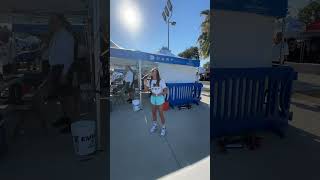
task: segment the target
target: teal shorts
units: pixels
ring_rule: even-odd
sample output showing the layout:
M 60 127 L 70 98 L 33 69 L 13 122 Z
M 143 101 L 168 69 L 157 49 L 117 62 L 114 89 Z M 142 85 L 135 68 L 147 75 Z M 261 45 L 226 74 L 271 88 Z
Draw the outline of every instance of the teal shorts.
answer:
M 163 104 L 165 102 L 165 98 L 162 94 L 162 96 L 153 96 L 152 94 L 151 99 L 151 104 L 154 105 L 158 105 L 158 106 Z

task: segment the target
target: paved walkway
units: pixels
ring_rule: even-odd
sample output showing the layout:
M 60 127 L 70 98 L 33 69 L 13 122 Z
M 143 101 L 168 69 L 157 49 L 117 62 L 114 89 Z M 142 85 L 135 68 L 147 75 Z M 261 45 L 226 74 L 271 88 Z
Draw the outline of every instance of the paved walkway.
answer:
M 210 177 L 216 180 L 253 180 L 257 179 L 262 180 L 281 180 L 285 179 L 296 180 L 304 179 L 313 180 L 318 180 L 320 176 L 319 172 L 320 156 L 320 98 L 310 95 L 309 92 L 319 92 L 320 82 L 320 76 L 305 74 L 299 74 L 299 81 L 295 82 L 295 86 L 291 109 L 293 112 L 293 119 L 290 123 L 286 138 L 282 139 L 272 134 L 261 134 L 264 138 L 262 142 L 262 147 L 256 151 L 242 150 L 233 150 L 227 154 L 214 153 L 213 160 L 213 175 Z
M 50 128 L 48 134 L 44 134 L 40 126 L 38 116 L 25 116 L 26 119 L 25 134 L 18 137 L 17 142 L 11 145 L 8 154 L 0 159 L 0 179 L 47 179 L 45 180 L 68 179 L 84 180 L 93 179 L 106 179 L 107 156 L 111 157 L 111 173 L 112 179 L 140 179 L 138 180 L 159 178 L 168 179 L 187 175 L 193 180 L 195 175 L 201 179 L 209 179 L 209 169 L 210 165 L 209 156 L 210 149 L 209 140 L 210 129 L 209 128 L 209 95 L 207 92 L 203 97 L 203 101 L 199 106 L 195 106 L 190 110 L 171 110 L 166 113 L 167 119 L 168 134 L 166 138 L 162 138 L 157 134 L 149 134 L 150 120 L 151 114 L 147 104 L 144 110 L 136 113 L 132 111 L 131 105 L 127 105 L 113 108 L 114 110 L 111 114 L 111 134 L 111 154 L 110 156 L 103 152 L 98 152 L 92 159 L 85 161 L 79 161 L 74 153 L 71 135 L 60 135 L 56 129 Z M 46 105 L 44 113 L 49 124 L 61 115 L 60 108 L 55 104 L 50 104 Z
M 16 142 L 10 146 L 9 153 L 0 159 L 0 179 L 3 180 L 39 180 L 86 180 L 105 179 L 107 175 L 106 173 L 107 163 L 107 154 L 104 152 L 99 152 L 90 159 L 83 161 L 79 161 L 74 152 L 71 134 L 64 135 L 59 133 L 57 129 L 49 128 L 48 134 L 44 134 L 39 122 L 36 116 L 25 116 L 25 120 L 26 124 L 25 129 L 25 134 L 19 136 Z M 48 115 L 46 117 L 49 123 L 58 118 L 61 113 L 56 105 L 46 105 L 44 114 Z
M 160 178 L 169 179 L 173 177 L 180 176 L 182 171 L 195 175 L 202 175 L 203 179 L 209 179 L 209 170 L 208 168 L 198 168 L 206 164 L 206 167 L 210 165 L 208 159 L 210 155 L 210 139 L 209 101 L 209 97 L 204 97 L 203 102 L 198 106 L 194 106 L 189 110 L 168 110 L 165 115 L 167 120 L 166 124 L 168 132 L 166 138 L 160 137 L 159 133 L 150 134 L 149 129 L 151 125 L 151 111 L 149 103 L 144 101 L 144 110 L 137 112 L 133 112 L 131 105 L 116 106 L 111 114 L 110 132 L 111 138 L 111 150 L 110 154 L 111 160 L 111 180 L 118 180 L 128 179 L 133 180 L 147 180 Z M 182 179 L 195 179 L 191 176 L 187 178 Z
M 210 91 L 210 81 L 201 81 L 201 82 L 203 85 L 203 90 L 206 91 Z
M 320 75 L 311 74 L 299 73 L 298 76 L 298 80 L 294 82 L 294 92 L 305 93 L 317 92 L 318 90 L 320 93 Z
M 297 107 L 293 104 L 292 109 L 294 113 L 294 117 L 288 130 L 286 138 L 282 139 L 272 134 L 263 134 L 262 147 L 256 151 L 242 150 L 234 150 L 227 154 L 217 154 L 213 156 L 213 177 L 214 180 L 232 180 L 236 179 L 241 180 L 252 180 L 256 179 L 263 180 L 281 180 L 285 179 L 296 180 L 304 179 L 313 180 L 318 180 L 320 176 L 319 174 L 320 154 L 320 113 L 312 110 Z

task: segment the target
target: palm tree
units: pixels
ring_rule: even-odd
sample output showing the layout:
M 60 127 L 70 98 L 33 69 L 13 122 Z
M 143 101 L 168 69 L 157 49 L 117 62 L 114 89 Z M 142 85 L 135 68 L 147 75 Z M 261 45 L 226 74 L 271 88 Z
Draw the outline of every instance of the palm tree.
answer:
M 209 37 L 210 33 L 210 10 L 205 10 L 200 13 L 201 16 L 205 16 L 204 20 L 201 24 L 201 32 L 202 32 L 198 39 L 198 42 L 200 46 L 200 53 L 203 58 L 205 58 L 209 57 L 210 53 L 210 41 Z
M 188 48 L 182 52 L 178 54 L 178 56 L 189 59 L 194 59 L 199 60 L 199 51 L 198 47 L 191 46 L 193 47 Z

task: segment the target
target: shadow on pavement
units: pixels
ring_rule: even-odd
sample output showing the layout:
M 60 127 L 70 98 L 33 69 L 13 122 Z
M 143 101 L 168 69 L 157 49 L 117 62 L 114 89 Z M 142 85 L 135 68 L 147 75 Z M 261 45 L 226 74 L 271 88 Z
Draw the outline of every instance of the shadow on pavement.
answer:
M 294 81 L 293 88 L 295 92 L 305 92 L 317 90 L 320 90 L 320 86 L 318 85 L 317 85 L 310 83 L 299 81 Z
M 320 137 L 311 134 L 291 126 L 289 126 L 287 133 L 287 137 L 283 139 L 280 138 L 271 134 L 266 134 L 262 142 L 262 147 L 259 149 L 254 151 L 244 150 L 234 150 L 226 154 L 216 154 L 212 157 L 213 161 L 212 160 L 213 174 L 210 175 L 215 180 L 232 180 L 236 179 L 241 180 L 257 179 L 262 180 L 281 180 L 285 179 L 296 180 L 305 179 L 312 180 L 316 180 L 320 179 L 319 165 L 320 163 Z
M 315 112 L 320 112 L 320 106 L 312 106 L 305 104 L 297 102 L 292 102 L 290 103 L 298 107 L 299 108 L 305 109 L 308 110 Z
M 202 96 L 210 97 L 210 95 L 206 94 L 202 94 Z

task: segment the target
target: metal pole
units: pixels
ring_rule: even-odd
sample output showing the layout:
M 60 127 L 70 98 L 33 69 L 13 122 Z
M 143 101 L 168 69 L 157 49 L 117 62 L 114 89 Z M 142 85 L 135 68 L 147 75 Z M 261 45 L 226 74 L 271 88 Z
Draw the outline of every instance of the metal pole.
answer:
M 300 45 L 300 61 L 298 62 L 302 63 L 302 59 L 303 55 L 302 56 L 303 52 L 303 40 Z
M 91 86 L 94 90 L 95 86 L 93 85 L 95 85 L 94 78 L 94 67 L 93 62 L 95 61 L 91 58 L 93 57 L 92 54 L 94 53 L 93 50 L 94 49 L 93 46 L 93 35 L 92 31 L 93 23 L 92 17 L 91 16 L 91 20 L 88 21 L 87 31 L 88 43 L 90 58 L 89 56 L 90 64 L 90 72 L 91 76 L 90 77 Z M 90 17 L 89 13 L 88 16 Z
M 100 44 L 100 33 L 99 29 L 100 23 L 99 0 L 94 0 L 93 3 L 94 3 L 93 10 L 93 18 L 94 18 L 93 22 L 94 34 L 94 55 L 95 69 L 94 67 L 95 72 L 95 76 L 96 94 L 96 119 L 97 125 L 96 123 L 97 131 L 97 150 L 102 150 L 101 147 L 101 113 L 100 92 Z
M 141 88 L 142 84 L 142 78 L 141 80 L 142 76 L 142 62 L 143 61 L 139 60 L 139 78 L 138 76 L 139 80 L 139 92 L 140 106 L 142 109 L 142 86 Z
M 167 23 L 168 25 L 168 51 L 170 49 L 169 46 L 169 23 L 170 25 L 169 18 Z
M 283 44 L 287 42 L 284 42 L 285 36 L 285 27 L 286 23 L 285 18 L 281 19 L 283 20 L 282 23 L 282 36 L 281 40 L 280 55 L 280 65 L 283 64 L 284 64 L 285 59 L 283 58 L 282 60 L 282 55 L 284 47 L 285 44 Z
M 302 49 L 301 58 L 300 62 L 301 60 L 301 63 L 303 63 L 305 50 L 305 48 L 306 44 L 305 39 L 302 44 Z
M 10 48 L 10 52 L 8 53 L 10 53 L 10 57 L 12 61 L 13 64 L 17 63 L 16 62 L 14 57 L 16 56 L 16 50 L 15 52 L 16 44 L 16 40 L 15 42 L 16 35 L 14 31 L 13 32 L 13 27 L 12 27 L 15 23 L 14 15 L 11 14 L 11 22 L 12 26 L 11 25 L 12 38 L 13 40 Z M 42 71 L 41 65 L 40 68 Z M 16 68 L 16 67 L 17 66 L 13 67 Z

